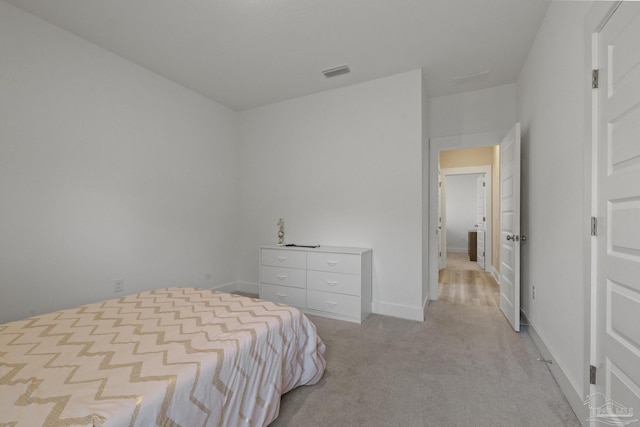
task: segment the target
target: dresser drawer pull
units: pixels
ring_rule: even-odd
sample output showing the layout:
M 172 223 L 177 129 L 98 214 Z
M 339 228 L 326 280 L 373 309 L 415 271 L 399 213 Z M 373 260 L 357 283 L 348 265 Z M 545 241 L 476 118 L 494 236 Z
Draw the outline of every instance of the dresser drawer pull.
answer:
M 287 294 L 285 293 L 278 293 L 276 294 L 279 299 L 285 299 L 287 298 Z
M 335 281 L 331 281 L 327 280 L 326 282 L 328 286 L 333 287 L 334 287 L 339 283 Z
M 278 274 L 276 277 L 281 280 L 283 280 L 287 278 L 287 275 L 282 274 Z
M 287 260 L 289 258 L 285 256 L 278 256 L 277 259 L 279 262 L 283 262 Z
M 338 261 L 332 260 L 327 260 L 326 262 L 329 266 L 333 267 L 337 265 L 338 263 Z
M 338 303 L 333 301 L 326 301 L 326 303 L 329 307 L 334 308 L 336 307 Z

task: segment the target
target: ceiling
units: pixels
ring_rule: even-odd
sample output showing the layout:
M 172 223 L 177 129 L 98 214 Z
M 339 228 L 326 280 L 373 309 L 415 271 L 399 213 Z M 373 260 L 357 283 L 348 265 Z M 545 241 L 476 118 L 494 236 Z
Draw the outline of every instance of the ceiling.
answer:
M 423 69 L 429 96 L 440 96 L 515 82 L 550 0 L 54 0 L 5 0 L 10 3 L 144 67 L 196 91 L 235 110 L 241 110 L 417 69 Z M 326 80 L 321 70 L 348 63 L 352 73 Z M 489 71 L 460 81 L 453 78 Z

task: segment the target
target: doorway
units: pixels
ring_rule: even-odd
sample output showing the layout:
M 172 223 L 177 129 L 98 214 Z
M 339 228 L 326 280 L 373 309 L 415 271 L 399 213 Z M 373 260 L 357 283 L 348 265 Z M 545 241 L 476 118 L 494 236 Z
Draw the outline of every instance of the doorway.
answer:
M 442 264 L 438 274 L 438 300 L 468 305 L 499 307 L 500 303 L 499 285 L 490 272 L 492 263 L 492 168 L 496 160 L 496 146 L 488 146 L 475 149 L 449 150 L 439 152 L 440 174 L 441 179 L 440 192 L 441 201 L 440 211 Z M 470 163 L 469 161 L 488 164 L 475 166 L 443 167 Z
M 470 261 L 477 262 L 480 268 L 484 269 L 484 254 L 485 250 L 484 243 L 484 224 L 486 216 L 484 194 L 485 187 L 477 189 L 478 179 L 484 183 L 485 174 L 474 173 L 453 175 L 444 173 L 443 194 L 446 205 L 442 211 L 443 232 L 446 236 L 446 253 L 455 253 L 468 254 Z M 483 205 L 478 207 L 479 200 Z M 483 195 L 477 194 L 479 189 Z
M 441 236 L 438 211 L 439 185 L 439 178 L 440 166 L 444 169 L 447 165 L 445 160 L 444 164 L 440 165 L 440 153 L 453 150 L 468 149 L 477 149 L 483 147 L 494 147 L 494 162 L 496 166 L 492 168 L 491 173 L 493 181 L 492 188 L 499 181 L 495 175 L 499 169 L 499 151 L 496 146 L 501 142 L 508 132 L 501 131 L 486 133 L 436 138 L 430 140 L 430 187 L 429 198 L 430 202 L 429 237 L 430 248 L 429 253 L 429 291 L 431 300 L 437 300 L 439 293 L 439 270 Z M 492 243 L 491 255 L 492 263 L 485 268 L 496 279 L 499 268 L 499 254 L 496 249 L 500 247 L 495 238 L 491 235 Z M 495 230 L 499 230 L 498 219 L 492 214 L 492 234 L 495 234 Z M 494 192 L 492 196 L 492 211 L 499 212 L 495 208 L 496 203 L 500 202 Z
M 473 166 L 449 168 L 442 168 L 439 175 L 441 176 L 439 218 L 441 238 L 439 252 L 441 269 L 447 266 L 446 258 L 447 254 L 452 252 L 463 253 L 474 253 L 473 260 L 478 263 L 483 270 L 492 271 L 493 259 L 493 240 L 494 218 L 493 199 L 497 190 L 493 188 L 493 181 L 492 164 L 481 166 Z M 464 155 L 464 150 L 455 150 L 451 152 L 444 152 L 452 158 L 459 154 Z M 493 159 L 493 147 L 487 147 L 488 158 Z M 444 160 L 446 165 L 452 164 L 451 160 Z M 475 242 L 472 246 L 470 243 L 472 237 Z M 474 236 L 470 236 L 469 232 L 474 232 Z

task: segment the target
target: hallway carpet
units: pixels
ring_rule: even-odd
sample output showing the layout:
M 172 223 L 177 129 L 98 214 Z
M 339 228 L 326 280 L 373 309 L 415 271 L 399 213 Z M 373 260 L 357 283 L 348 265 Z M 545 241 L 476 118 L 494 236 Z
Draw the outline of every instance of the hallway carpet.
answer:
M 539 354 L 527 332 L 514 333 L 497 307 L 466 305 L 443 301 L 430 303 L 426 322 L 418 322 L 372 314 L 361 325 L 309 315 L 327 346 L 327 369 L 324 377 L 316 386 L 303 386 L 288 393 L 282 398 L 279 418 L 272 423 L 271 427 L 298 426 L 404 426 L 530 426 L 534 427 L 581 426 L 545 364 L 536 360 Z

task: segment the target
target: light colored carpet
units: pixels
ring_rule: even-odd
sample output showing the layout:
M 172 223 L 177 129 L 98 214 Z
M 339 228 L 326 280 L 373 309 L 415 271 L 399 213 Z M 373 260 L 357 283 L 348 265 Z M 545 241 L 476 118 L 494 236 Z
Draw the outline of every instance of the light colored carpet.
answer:
M 271 427 L 292 426 L 404 426 L 533 426 L 538 427 L 581 426 L 545 364 L 536 360 L 539 354 L 528 334 L 513 332 L 499 310 L 494 307 L 476 306 L 439 301 L 430 303 L 426 322 L 417 322 L 372 314 L 361 325 L 309 315 L 327 346 L 327 371 L 318 385 L 300 387 L 282 396 L 279 418 L 272 423 Z

